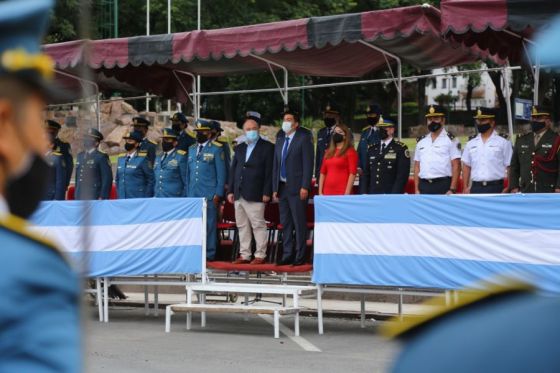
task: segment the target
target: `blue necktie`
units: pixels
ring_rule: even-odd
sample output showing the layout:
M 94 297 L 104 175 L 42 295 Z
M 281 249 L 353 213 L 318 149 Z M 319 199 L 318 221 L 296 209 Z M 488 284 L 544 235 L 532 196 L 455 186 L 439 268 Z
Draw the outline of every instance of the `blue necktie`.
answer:
M 287 175 L 285 163 L 287 156 L 289 143 L 290 139 L 287 137 L 286 136 L 282 152 L 281 167 L 280 175 L 282 179 L 287 179 Z

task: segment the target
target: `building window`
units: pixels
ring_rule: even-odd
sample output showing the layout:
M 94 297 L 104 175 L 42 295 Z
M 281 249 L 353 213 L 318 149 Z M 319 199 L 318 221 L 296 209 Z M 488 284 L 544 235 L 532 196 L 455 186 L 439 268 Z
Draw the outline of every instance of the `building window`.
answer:
M 457 87 L 457 77 L 453 77 L 452 80 L 452 88 L 456 89 Z
M 447 78 L 443 78 L 442 81 L 442 89 L 447 89 Z

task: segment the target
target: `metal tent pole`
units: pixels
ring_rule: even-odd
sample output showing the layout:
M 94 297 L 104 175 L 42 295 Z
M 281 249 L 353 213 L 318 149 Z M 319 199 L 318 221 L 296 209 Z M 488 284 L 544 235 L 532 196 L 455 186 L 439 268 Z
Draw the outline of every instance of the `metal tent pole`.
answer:
M 284 105 L 287 106 L 288 104 L 288 71 L 286 67 L 277 63 L 252 53 L 248 55 L 263 62 L 267 63 L 267 64 L 276 83 L 283 99 Z M 272 65 L 282 69 L 284 73 L 284 91 L 282 94 L 282 90 L 271 66 Z
M 90 84 L 95 88 L 95 92 L 96 100 L 94 101 L 96 104 L 96 119 L 97 129 L 100 130 L 100 104 L 99 91 L 99 87 L 95 82 L 85 79 L 79 77 L 75 75 L 71 74 L 58 70 L 55 69 L 55 73 L 68 77 L 69 77 L 78 81 L 81 83 L 85 83 Z
M 196 81 L 196 77 L 194 74 L 187 72 L 179 70 L 173 70 L 173 74 L 185 93 L 187 97 L 193 104 L 193 109 L 196 105 L 197 99 L 196 90 L 197 92 Z M 187 75 L 192 78 L 192 98 L 187 89 L 184 85 L 182 81 L 180 79 L 177 74 L 182 74 Z M 192 110 L 196 121 L 198 117 L 196 113 L 196 110 Z

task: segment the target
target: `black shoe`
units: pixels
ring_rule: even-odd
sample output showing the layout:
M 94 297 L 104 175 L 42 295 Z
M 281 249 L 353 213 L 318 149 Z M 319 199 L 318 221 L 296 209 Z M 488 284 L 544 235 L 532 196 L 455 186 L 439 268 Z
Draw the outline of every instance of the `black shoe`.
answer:
M 284 258 L 282 259 L 276 263 L 277 265 L 282 266 L 287 265 L 291 265 L 293 263 L 293 259 L 291 258 Z
M 293 262 L 292 266 L 301 266 L 306 264 L 304 259 L 300 259 L 302 260 L 297 260 Z

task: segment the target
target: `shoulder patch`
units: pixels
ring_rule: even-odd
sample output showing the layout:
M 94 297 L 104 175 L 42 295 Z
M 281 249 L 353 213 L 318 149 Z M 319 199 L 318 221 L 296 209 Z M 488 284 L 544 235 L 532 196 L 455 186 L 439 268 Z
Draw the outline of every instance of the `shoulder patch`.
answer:
M 212 141 L 212 144 L 218 147 L 223 147 L 223 144 L 217 141 Z
M 431 314 L 419 317 L 406 318 L 400 322 L 395 318 L 392 323 L 387 323 L 380 327 L 381 333 L 389 338 L 401 338 L 405 339 L 424 328 L 429 328 L 431 322 L 451 314 L 471 307 L 475 307 L 479 304 L 499 298 L 510 296 L 516 294 L 535 291 L 533 287 L 527 284 L 521 283 L 514 283 L 509 285 L 491 285 L 487 286 L 488 290 L 484 291 L 460 291 L 459 303 L 449 306 L 445 306 L 441 298 L 434 298 L 424 303 L 434 307 L 435 309 Z
M 182 155 L 186 155 L 187 153 L 186 151 L 182 150 L 177 150 L 177 154 Z
M 423 135 L 416 138 L 417 143 L 418 142 L 425 138 L 426 136 L 427 135 Z
M 10 214 L 0 220 L 0 227 L 22 237 L 39 244 L 53 251 L 61 257 L 64 261 L 68 263 L 68 262 L 64 254 L 57 248 L 55 244 L 48 240 L 36 234 L 28 229 L 28 225 L 27 221 L 16 216 Z

